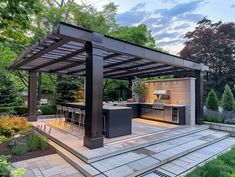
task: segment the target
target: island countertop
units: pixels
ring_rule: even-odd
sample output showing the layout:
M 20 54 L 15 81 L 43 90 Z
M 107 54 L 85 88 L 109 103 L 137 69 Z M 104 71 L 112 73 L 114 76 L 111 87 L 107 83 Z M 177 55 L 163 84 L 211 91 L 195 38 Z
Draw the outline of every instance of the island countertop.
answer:
M 122 106 L 117 106 L 119 105 L 115 106 L 111 104 L 104 104 L 103 107 L 104 110 L 117 110 L 128 109 L 132 109 L 130 107 Z M 71 103 L 67 103 L 66 106 L 75 106 L 84 107 L 85 109 L 85 105 L 83 103 L 77 102 L 73 102 Z

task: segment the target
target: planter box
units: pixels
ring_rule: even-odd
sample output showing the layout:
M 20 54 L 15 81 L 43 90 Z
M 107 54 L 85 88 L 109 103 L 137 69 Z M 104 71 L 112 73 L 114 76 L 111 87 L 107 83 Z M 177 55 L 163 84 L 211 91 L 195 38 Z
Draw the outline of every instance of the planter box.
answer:
M 235 125 L 224 124 L 222 123 L 217 123 L 204 121 L 204 124 L 209 125 L 210 130 L 211 129 L 223 131 L 230 132 L 231 136 L 234 136 L 235 138 Z

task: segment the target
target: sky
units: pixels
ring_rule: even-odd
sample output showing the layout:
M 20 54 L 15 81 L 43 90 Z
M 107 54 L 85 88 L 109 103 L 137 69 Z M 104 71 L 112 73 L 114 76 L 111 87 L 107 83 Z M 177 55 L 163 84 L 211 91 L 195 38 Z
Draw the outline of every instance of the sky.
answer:
M 170 53 L 177 55 L 184 46 L 185 39 L 183 38 L 188 31 L 192 31 L 195 27 L 197 22 L 204 17 L 208 18 L 214 22 L 221 20 L 224 22 L 235 22 L 235 0 L 83 0 L 86 2 L 90 3 L 100 11 L 104 5 L 110 2 L 114 2 L 118 7 L 118 12 L 116 18 L 117 22 L 122 25 L 134 26 L 140 24 L 146 24 L 151 32 L 156 41 L 156 46 L 164 49 Z

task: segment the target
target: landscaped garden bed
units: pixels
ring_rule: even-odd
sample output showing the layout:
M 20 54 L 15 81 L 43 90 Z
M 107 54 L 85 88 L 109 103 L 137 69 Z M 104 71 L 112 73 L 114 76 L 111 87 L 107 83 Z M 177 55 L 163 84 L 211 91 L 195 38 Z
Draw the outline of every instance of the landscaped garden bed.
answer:
M 234 169 L 235 163 L 235 148 L 233 148 L 233 149 L 226 153 L 211 161 L 210 161 L 203 166 L 199 167 L 198 167 L 186 176 L 187 177 L 235 177 L 235 167 Z
M 206 100 L 206 106 L 205 104 L 206 109 L 204 109 L 204 120 L 210 122 L 220 123 L 229 124 L 235 124 L 235 103 L 233 94 L 229 86 L 227 85 L 226 84 L 221 100 L 218 99 L 216 92 L 212 89 L 208 94 L 208 96 Z
M 10 162 L 14 162 L 29 159 L 38 157 L 55 153 L 55 151 L 48 143 L 48 139 L 40 134 L 34 130 L 32 125 L 24 118 L 19 117 L 15 116 L 4 116 L 0 118 L 0 168 L 1 168 L 0 172 L 0 176 L 10 176 L 12 168 L 11 170 Z

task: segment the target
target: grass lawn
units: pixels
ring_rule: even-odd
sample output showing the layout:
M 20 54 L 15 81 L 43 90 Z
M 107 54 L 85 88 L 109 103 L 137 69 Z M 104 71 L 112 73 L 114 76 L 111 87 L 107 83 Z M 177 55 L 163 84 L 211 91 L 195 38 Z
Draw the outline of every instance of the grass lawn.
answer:
M 233 149 L 226 153 L 211 161 L 210 161 L 203 166 L 199 167 L 198 167 L 186 176 L 187 177 L 235 177 L 235 148 L 233 148 Z

